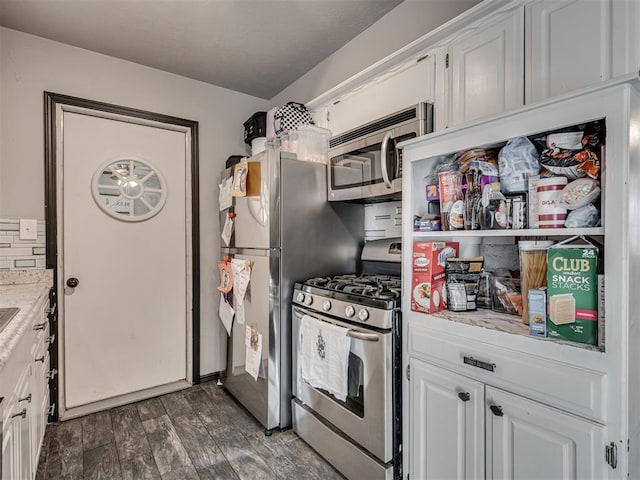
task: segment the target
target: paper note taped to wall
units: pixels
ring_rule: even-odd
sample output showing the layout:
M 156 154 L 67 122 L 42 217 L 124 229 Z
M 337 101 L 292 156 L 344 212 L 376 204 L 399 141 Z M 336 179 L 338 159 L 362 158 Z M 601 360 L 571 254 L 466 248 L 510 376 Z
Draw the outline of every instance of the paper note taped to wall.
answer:
M 233 323 L 234 311 L 231 305 L 227 301 L 226 296 L 221 291 L 220 296 L 219 316 L 229 336 L 231 333 Z

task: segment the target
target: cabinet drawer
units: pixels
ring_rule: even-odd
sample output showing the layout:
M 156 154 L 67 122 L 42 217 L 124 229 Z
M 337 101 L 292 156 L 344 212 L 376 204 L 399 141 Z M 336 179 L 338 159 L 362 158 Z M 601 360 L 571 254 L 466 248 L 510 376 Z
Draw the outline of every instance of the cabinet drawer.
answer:
M 470 340 L 465 338 L 449 335 L 430 329 L 409 324 L 408 329 L 408 352 L 410 356 L 418 357 L 453 370 L 490 385 L 499 387 L 577 415 L 603 422 L 608 421 L 604 401 L 605 373 L 603 373 L 562 363 L 526 353 Z

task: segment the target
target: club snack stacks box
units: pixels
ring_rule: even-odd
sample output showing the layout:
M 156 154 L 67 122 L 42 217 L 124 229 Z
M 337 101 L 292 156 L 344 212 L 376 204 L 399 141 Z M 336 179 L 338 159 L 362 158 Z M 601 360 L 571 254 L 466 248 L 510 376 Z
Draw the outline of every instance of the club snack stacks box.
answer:
M 434 313 L 446 309 L 445 284 L 445 268 L 447 258 L 458 256 L 459 246 L 458 242 L 437 242 L 415 241 L 413 246 L 412 265 L 412 282 L 411 305 L 412 311 L 427 313 Z
M 597 268 L 598 248 L 583 237 L 573 237 L 550 247 L 547 251 L 547 333 L 548 337 L 595 345 L 597 341 L 598 319 L 598 273 Z

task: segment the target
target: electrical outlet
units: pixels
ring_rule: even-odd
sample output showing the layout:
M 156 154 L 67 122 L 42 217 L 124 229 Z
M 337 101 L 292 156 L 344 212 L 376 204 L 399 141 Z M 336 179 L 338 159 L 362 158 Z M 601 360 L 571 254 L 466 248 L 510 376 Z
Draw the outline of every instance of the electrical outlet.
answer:
M 20 232 L 19 236 L 20 240 L 37 240 L 37 220 L 33 219 L 20 219 Z

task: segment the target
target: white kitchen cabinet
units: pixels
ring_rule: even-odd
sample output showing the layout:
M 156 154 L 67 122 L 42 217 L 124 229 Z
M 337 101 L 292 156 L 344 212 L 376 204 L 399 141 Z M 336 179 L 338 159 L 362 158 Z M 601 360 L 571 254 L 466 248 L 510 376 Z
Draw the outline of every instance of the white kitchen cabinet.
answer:
M 403 64 L 391 69 L 387 72 L 335 99 L 331 104 L 326 107 L 326 128 L 330 129 L 333 135 L 337 135 L 351 129 L 406 108 L 421 102 L 435 103 L 436 65 L 436 51 L 428 51 Z M 436 122 L 438 113 L 436 103 Z M 314 115 L 317 121 L 320 115 Z
M 31 428 L 31 406 L 29 402 L 30 372 L 28 366 L 23 371 L 17 384 L 5 407 L 3 423 L 3 478 L 14 480 L 29 480 L 33 479 L 31 460 L 30 432 Z
M 526 102 L 530 103 L 597 83 L 611 78 L 612 58 L 612 34 L 611 9 L 613 0 L 592 1 L 578 0 L 568 1 L 542 0 L 526 4 L 527 33 L 525 55 L 526 75 Z
M 537 478 L 562 480 L 583 479 L 599 480 L 607 478 L 607 465 L 603 460 L 602 446 L 605 442 L 605 430 L 603 426 L 544 405 L 488 386 L 485 391 L 486 399 L 486 419 L 487 479 L 510 479 L 531 478 L 533 471 Z
M 526 103 L 530 103 L 592 85 L 625 74 L 637 71 L 638 40 L 636 31 L 640 6 L 636 0 L 574 0 L 570 1 L 544 0 L 525 2 L 526 32 L 525 59 Z
M 493 114 L 511 110 L 524 104 L 524 63 L 523 59 L 524 41 L 524 7 L 517 5 L 508 11 L 493 15 L 473 26 L 449 43 L 448 52 L 449 81 L 450 127 Z
M 48 417 L 49 403 L 48 375 L 49 367 L 49 355 L 48 351 L 49 343 L 49 332 L 48 323 L 45 316 L 40 323 L 44 323 L 43 328 L 36 331 L 35 339 L 31 354 L 31 372 L 30 383 L 31 387 L 30 391 L 31 395 L 30 416 L 31 432 L 30 436 L 31 448 L 31 455 L 30 459 L 33 472 L 36 472 L 40 452 Z
M 640 341 L 640 299 L 635 287 L 640 281 L 640 218 L 637 214 L 640 202 L 640 79 L 635 75 L 600 83 L 578 93 L 572 92 L 512 111 L 482 122 L 472 122 L 401 144 L 404 161 L 403 194 L 403 298 L 404 366 L 413 365 L 416 359 L 474 380 L 485 385 L 486 465 L 487 478 L 589 478 L 594 480 L 640 478 L 640 351 L 635 347 Z M 522 238 L 567 238 L 577 235 L 594 236 L 603 246 L 604 298 L 604 345 L 589 345 L 532 337 L 520 318 L 480 309 L 476 312 L 441 312 L 428 314 L 411 311 L 413 241 L 452 241 L 478 236 L 485 245 L 506 241 L 515 242 Z M 606 122 L 606 139 L 602 159 L 601 226 L 586 228 L 457 231 L 453 232 L 413 232 L 414 216 L 425 214 L 424 181 L 439 161 L 453 153 L 480 147 L 500 146 L 513 137 L 536 135 L 595 120 Z M 421 467 L 416 457 L 424 450 L 415 446 L 416 438 L 410 435 L 418 398 L 414 394 L 412 380 L 403 381 L 404 465 Z M 492 406 L 502 408 L 502 417 L 493 413 Z
M 470 378 L 427 363 L 417 358 L 410 357 L 409 387 L 410 391 L 409 424 L 410 449 L 408 471 L 410 478 L 427 479 L 485 479 L 492 479 L 509 479 L 530 478 L 534 471 L 536 478 L 569 480 L 575 478 L 596 480 L 607 478 L 606 463 L 601 461 L 601 448 L 605 440 L 605 427 L 599 424 L 525 398 L 484 384 Z
M 410 448 L 410 463 L 408 470 L 411 479 L 484 479 L 484 384 L 468 378 L 428 364 L 412 357 L 409 361 L 410 369 L 410 408 L 409 415 L 411 419 L 409 426 Z
M 17 457 L 20 451 L 20 447 L 19 438 L 17 438 L 16 428 L 14 424 L 14 419 L 10 416 L 14 413 L 7 413 L 16 411 L 16 398 L 14 395 L 11 399 L 4 397 L 4 415 L 2 424 L 3 428 L 2 457 L 2 479 L 7 479 L 20 478 L 19 467 L 21 463 Z
M 47 294 L 43 294 L 32 309 L 28 319 L 12 319 L 26 323 L 26 327 L 0 370 L 0 397 L 4 397 L 2 405 L 2 479 L 19 480 L 32 480 L 35 476 L 48 416 L 49 402 L 48 379 L 49 368 L 48 341 L 49 330 L 47 314 L 48 310 Z

